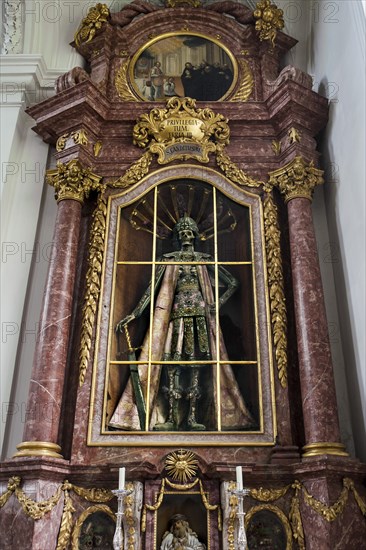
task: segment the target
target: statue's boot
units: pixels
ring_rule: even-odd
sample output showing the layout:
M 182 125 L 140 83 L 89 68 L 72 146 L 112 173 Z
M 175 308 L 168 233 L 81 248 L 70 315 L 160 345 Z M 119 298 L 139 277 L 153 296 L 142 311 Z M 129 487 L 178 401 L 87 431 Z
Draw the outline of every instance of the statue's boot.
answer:
M 191 385 L 187 393 L 186 397 L 190 401 L 188 417 L 187 422 L 188 429 L 194 431 L 202 431 L 206 430 L 206 426 L 203 424 L 197 422 L 196 417 L 196 404 L 198 399 L 200 398 L 201 394 L 198 382 L 199 376 L 199 368 L 195 367 L 191 367 Z
M 164 393 L 166 393 L 168 397 L 168 402 L 169 406 L 168 413 L 168 417 L 166 421 L 162 423 L 156 423 L 153 428 L 156 431 L 177 431 L 178 428 L 176 420 L 178 411 L 178 402 L 182 395 L 181 389 L 179 387 L 179 374 L 176 368 L 168 366 L 168 376 L 169 386 L 163 388 Z

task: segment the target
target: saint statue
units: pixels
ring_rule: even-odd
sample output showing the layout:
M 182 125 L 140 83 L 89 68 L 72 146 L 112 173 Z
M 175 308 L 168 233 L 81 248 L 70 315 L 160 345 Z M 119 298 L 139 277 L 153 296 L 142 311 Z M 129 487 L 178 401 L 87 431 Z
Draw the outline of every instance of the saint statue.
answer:
M 164 533 L 161 544 L 160 550 L 206 550 L 206 545 L 200 542 L 197 535 L 190 527 L 186 516 L 180 514 L 176 514 L 169 520 L 170 529 Z
M 132 313 L 120 321 L 116 327 L 117 333 L 126 330 L 128 324 L 140 317 L 150 303 L 152 294 L 154 294 L 154 312 L 152 324 L 152 338 L 147 332 L 142 347 L 138 367 L 134 373 L 131 365 L 131 376 L 110 421 L 110 426 L 126 430 L 144 430 L 144 394 L 149 396 L 150 413 L 149 429 L 164 431 L 196 431 L 211 430 L 217 419 L 217 402 L 218 388 L 213 366 L 198 362 L 216 360 L 218 343 L 222 362 L 228 360 L 227 353 L 220 328 L 216 325 L 217 315 L 212 281 L 215 271 L 212 262 L 211 255 L 195 251 L 195 243 L 199 235 L 198 225 L 191 217 L 183 216 L 177 222 L 172 232 L 179 245 L 179 250 L 164 254 L 156 268 L 153 292 L 150 284 Z M 222 429 L 246 429 L 253 425 L 253 419 L 245 404 L 230 364 L 220 364 L 220 384 Z M 223 266 L 218 265 L 218 280 L 220 288 L 224 287 L 220 294 L 218 308 L 226 303 L 238 287 L 238 282 Z M 150 341 L 151 345 L 151 370 L 149 375 L 147 365 Z M 154 364 L 154 361 L 166 361 L 168 365 Z M 197 406 L 201 399 L 203 404 L 198 415 Z M 202 373 L 205 369 L 208 382 L 204 381 Z M 145 392 L 149 381 L 150 392 Z

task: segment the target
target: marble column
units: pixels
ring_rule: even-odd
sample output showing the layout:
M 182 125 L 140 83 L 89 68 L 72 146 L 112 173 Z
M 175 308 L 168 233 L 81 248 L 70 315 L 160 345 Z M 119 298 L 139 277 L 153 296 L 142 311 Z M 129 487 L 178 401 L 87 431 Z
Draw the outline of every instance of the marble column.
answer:
M 323 182 L 322 172 L 314 167 L 312 163 L 306 163 L 301 157 L 297 157 L 281 169 L 270 173 L 270 183 L 278 188 L 285 198 L 288 210 L 291 263 L 296 323 L 297 343 L 298 350 L 303 413 L 306 444 L 303 449 L 303 458 L 327 454 L 347 456 L 343 446 L 340 441 L 340 435 L 335 388 L 326 314 L 316 240 L 313 223 L 311 202 L 314 188 Z
M 58 444 L 58 439 L 68 348 L 79 236 L 82 203 L 91 190 L 99 188 L 100 179 L 88 169 L 84 169 L 78 160 L 74 159 L 65 164 L 59 163 L 56 170 L 47 171 L 47 182 L 54 186 L 58 207 L 53 242 L 53 253 L 50 263 L 44 295 L 29 392 L 23 442 L 17 446 L 18 451 L 14 456 L 49 456 L 62 458 L 61 448 Z

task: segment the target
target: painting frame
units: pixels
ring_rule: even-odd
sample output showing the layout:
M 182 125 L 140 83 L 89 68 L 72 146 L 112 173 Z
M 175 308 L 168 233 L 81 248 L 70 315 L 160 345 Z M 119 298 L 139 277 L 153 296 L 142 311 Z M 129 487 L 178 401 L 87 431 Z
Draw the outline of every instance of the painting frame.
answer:
M 128 73 L 131 88 L 136 96 L 141 100 L 162 102 L 173 96 L 184 97 L 191 97 L 199 101 L 222 101 L 228 98 L 236 86 L 238 78 L 238 64 L 232 52 L 220 40 L 198 32 L 186 31 L 181 31 L 161 34 L 147 42 L 137 50 L 130 61 Z

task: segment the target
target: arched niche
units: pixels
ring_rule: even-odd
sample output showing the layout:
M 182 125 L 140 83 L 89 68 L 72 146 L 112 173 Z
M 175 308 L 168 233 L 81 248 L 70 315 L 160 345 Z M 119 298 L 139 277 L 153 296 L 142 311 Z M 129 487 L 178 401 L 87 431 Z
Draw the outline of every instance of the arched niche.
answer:
M 221 438 L 228 444 L 273 444 L 275 435 L 272 362 L 268 297 L 261 196 L 236 186 L 215 170 L 194 165 L 178 165 L 156 171 L 131 188 L 110 194 L 108 204 L 106 243 L 94 367 L 89 444 L 117 445 L 162 444 L 175 445 L 183 441 L 195 445 L 216 445 Z M 179 376 L 183 391 L 176 414 L 178 419 L 173 429 L 161 428 L 168 415 L 167 390 L 169 383 L 168 367 L 175 362 L 154 352 L 155 343 L 162 337 L 166 339 L 164 322 L 154 325 L 159 306 L 158 297 L 170 265 L 185 265 L 173 254 L 179 250 L 171 238 L 176 221 L 186 216 L 197 220 L 198 234 L 194 247 L 199 256 L 187 263 L 194 269 L 207 271 L 207 284 L 210 288 L 215 342 L 210 340 L 211 356 L 183 360 Z M 190 415 L 191 403 L 183 403 L 190 388 L 191 365 L 199 367 L 199 397 L 197 401 L 197 424 L 204 427 L 192 429 L 185 419 Z M 142 296 L 146 297 L 144 311 L 117 335 L 115 329 L 119 322 L 134 311 Z M 227 279 L 235 280 L 235 290 L 220 308 L 220 298 L 226 291 Z M 152 292 L 148 287 L 152 280 L 157 281 Z M 138 370 L 138 386 L 134 379 Z M 170 294 L 177 292 L 172 288 Z

